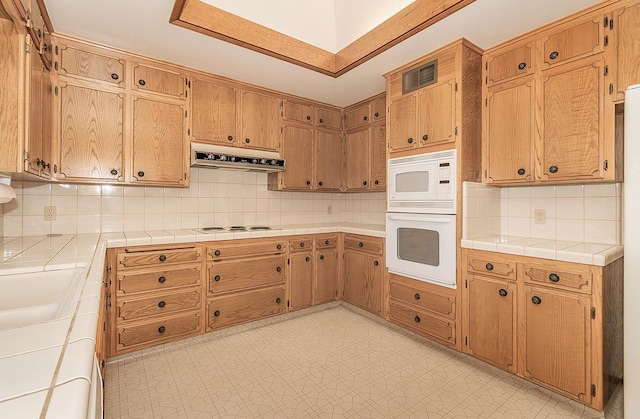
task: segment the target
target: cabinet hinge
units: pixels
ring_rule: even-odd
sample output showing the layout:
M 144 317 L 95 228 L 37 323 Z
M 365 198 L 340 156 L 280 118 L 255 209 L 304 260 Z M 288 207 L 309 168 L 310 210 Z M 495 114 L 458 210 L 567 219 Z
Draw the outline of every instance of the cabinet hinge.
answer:
M 591 397 L 596 397 L 596 386 L 597 385 L 593 384 L 591 386 Z
M 604 160 L 603 165 L 603 170 L 606 171 L 608 170 L 608 160 Z
M 596 308 L 594 307 L 592 307 L 590 312 L 591 318 L 591 319 L 595 319 L 596 317 Z
M 610 19 L 609 26 L 610 30 L 612 30 L 614 26 L 614 20 L 612 19 Z
M 109 273 L 113 270 L 112 269 L 111 266 L 107 266 L 106 268 L 106 272 Z
M 605 28 L 609 26 L 609 18 L 605 16 L 604 19 L 604 26 Z
M 469 337 L 465 336 L 465 346 L 468 346 L 468 338 Z
M 458 127 L 455 127 L 454 131 L 454 135 L 458 135 Z
M 185 110 L 185 118 L 187 118 L 188 112 L 187 114 L 187 110 Z
M 465 279 L 465 288 L 468 288 L 468 280 Z
M 455 92 L 459 91 L 458 90 L 458 83 L 456 82 L 454 86 Z
M 24 154 L 24 161 L 28 161 L 29 159 L 29 152 L 25 151 Z
M 287 300 L 287 307 L 290 307 L 290 300 Z
M 604 68 L 604 76 L 608 76 L 609 69 L 608 71 L 608 65 L 605 65 Z
M 485 69 L 488 69 L 488 61 L 486 61 L 485 64 Z
M 614 88 L 613 84 L 611 83 L 609 86 L 609 94 L 613 94 Z
M 190 135 L 190 130 L 188 127 L 187 131 L 187 135 L 190 136 L 191 134 Z
M 290 265 L 290 260 L 288 257 L 287 262 L 287 264 Z
M 485 84 L 488 84 L 488 76 L 485 76 Z
M 609 35 L 605 35 L 604 38 L 604 45 L 605 47 L 609 46 Z
M 58 92 L 59 90 L 57 86 L 56 86 L 54 90 L 55 95 L 58 96 Z
M 30 53 L 30 44 L 26 43 L 25 46 L 25 51 L 26 53 Z
M 489 99 L 485 98 L 485 106 L 488 106 L 488 100 Z

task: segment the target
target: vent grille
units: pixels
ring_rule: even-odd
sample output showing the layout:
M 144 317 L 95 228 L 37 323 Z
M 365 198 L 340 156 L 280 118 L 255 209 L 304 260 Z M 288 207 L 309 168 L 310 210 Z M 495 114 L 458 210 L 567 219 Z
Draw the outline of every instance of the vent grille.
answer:
M 412 91 L 437 82 L 437 68 L 438 64 L 437 59 L 433 61 L 415 69 L 403 73 L 402 80 L 402 92 L 405 94 Z

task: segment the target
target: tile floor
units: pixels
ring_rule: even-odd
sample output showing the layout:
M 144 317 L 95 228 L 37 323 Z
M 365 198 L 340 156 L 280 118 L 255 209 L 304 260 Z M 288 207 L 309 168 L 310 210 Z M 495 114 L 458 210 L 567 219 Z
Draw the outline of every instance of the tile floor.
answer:
M 313 417 L 324 418 L 550 418 L 597 418 L 602 414 L 474 359 L 412 335 L 349 306 L 335 304 L 332 308 L 281 321 L 273 320 L 258 327 L 242 326 L 208 334 L 114 358 L 106 365 L 105 418 L 299 418 Z M 621 417 L 621 395 L 615 408 L 609 408 L 606 417 Z

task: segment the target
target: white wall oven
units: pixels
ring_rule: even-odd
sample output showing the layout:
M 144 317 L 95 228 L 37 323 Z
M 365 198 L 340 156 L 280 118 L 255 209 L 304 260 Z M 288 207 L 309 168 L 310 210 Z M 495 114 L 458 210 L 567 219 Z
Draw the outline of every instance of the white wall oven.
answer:
M 456 150 L 445 151 L 400 158 L 390 159 L 388 170 L 389 177 L 388 210 L 386 216 L 386 250 L 387 266 L 390 272 L 416 279 L 451 288 L 456 288 Z

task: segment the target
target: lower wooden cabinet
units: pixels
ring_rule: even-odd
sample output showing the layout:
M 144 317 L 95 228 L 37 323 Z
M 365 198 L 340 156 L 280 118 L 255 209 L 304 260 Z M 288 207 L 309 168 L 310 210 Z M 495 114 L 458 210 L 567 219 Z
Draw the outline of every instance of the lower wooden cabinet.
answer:
M 315 289 L 314 304 L 321 304 L 339 299 L 338 292 L 339 268 L 338 252 L 335 248 L 335 238 L 333 247 L 317 249 L 315 253 L 316 268 L 315 277 Z
M 291 238 L 290 271 L 289 283 L 290 289 L 289 310 L 294 310 L 332 301 L 338 299 L 338 285 L 339 271 L 336 234 L 299 237 Z
M 210 331 L 230 326 L 285 313 L 287 308 L 286 305 L 285 286 L 283 286 L 260 289 L 213 298 L 207 301 L 207 331 Z
M 291 293 L 289 309 L 294 310 L 308 307 L 312 305 L 314 301 L 313 296 L 314 257 L 312 249 L 305 251 L 291 254 L 290 259 L 290 283 Z
M 136 322 L 123 323 L 116 326 L 115 344 L 118 353 L 122 353 L 155 345 L 196 335 L 201 333 L 201 311 L 197 311 L 179 314 L 169 317 L 153 318 L 149 320 L 143 320 Z
M 343 299 L 348 302 L 378 315 L 382 315 L 383 281 L 385 271 L 383 250 L 384 246 L 382 238 L 346 234 L 344 243 L 343 268 Z

